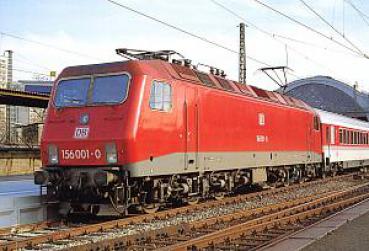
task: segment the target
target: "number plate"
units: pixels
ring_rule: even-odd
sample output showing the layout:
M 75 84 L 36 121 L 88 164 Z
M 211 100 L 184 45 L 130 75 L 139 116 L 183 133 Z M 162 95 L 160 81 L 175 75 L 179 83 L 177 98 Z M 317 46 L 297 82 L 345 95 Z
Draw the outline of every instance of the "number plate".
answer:
M 84 139 L 88 138 L 89 133 L 89 129 L 88 127 L 78 128 L 78 126 L 75 130 L 74 134 L 74 138 L 79 139 Z
M 62 149 L 61 152 L 61 158 L 64 160 L 90 160 L 91 158 L 95 158 L 96 160 L 100 160 L 102 156 L 102 153 L 100 149 L 78 149 L 74 150 L 70 149 Z

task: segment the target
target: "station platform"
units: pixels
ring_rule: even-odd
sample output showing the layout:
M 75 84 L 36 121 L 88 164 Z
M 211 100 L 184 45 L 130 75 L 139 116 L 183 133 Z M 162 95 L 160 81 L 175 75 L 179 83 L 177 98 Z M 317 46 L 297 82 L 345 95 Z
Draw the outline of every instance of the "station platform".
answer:
M 42 198 L 40 188 L 39 186 L 34 185 L 33 176 L 29 175 L 25 176 L 21 175 L 19 176 L 4 176 L 0 177 L 0 228 L 14 226 L 20 224 L 26 224 L 39 222 L 45 220 L 47 216 L 47 211 L 42 202 Z
M 366 213 L 342 226 L 333 232 L 303 249 L 302 251 L 349 251 L 358 251 L 369 250 L 369 213 Z
M 6 176 L 0 177 L 0 197 L 7 196 L 7 197 L 12 196 L 37 195 L 39 195 L 40 191 L 40 187 L 35 185 L 34 186 L 33 176 L 29 175 L 21 175 L 19 176 Z
M 342 251 L 354 251 L 369 250 L 369 199 L 335 214 L 326 219 L 303 230 L 298 232 L 274 245 L 261 250 L 276 251 L 288 251 L 292 250 L 313 251 Z
M 40 154 L 40 150 L 38 146 L 30 148 L 29 146 L 16 145 L 12 146 L 13 145 L 8 145 L 0 144 L 0 177 L 4 177 L 18 175 L 32 175 L 34 171 L 39 169 L 41 166 Z

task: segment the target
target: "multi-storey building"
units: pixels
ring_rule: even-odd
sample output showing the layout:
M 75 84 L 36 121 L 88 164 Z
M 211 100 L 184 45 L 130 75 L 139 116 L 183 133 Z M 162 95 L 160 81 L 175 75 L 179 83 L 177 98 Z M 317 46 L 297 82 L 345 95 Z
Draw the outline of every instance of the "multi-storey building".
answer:
M 17 106 L 0 105 L 0 143 L 4 143 L 11 144 L 18 143 L 22 144 L 22 130 L 26 125 L 42 123 L 44 115 L 44 109 L 38 108 L 33 108 Z M 51 91 L 52 81 L 24 80 L 16 82 L 13 81 L 13 52 L 7 49 L 0 57 L 0 88 L 4 88 L 21 91 L 25 91 L 43 93 L 48 93 Z
M 13 81 L 13 51 L 9 50 L 7 50 L 1 55 L 0 56 L 0 88 L 6 88 L 10 86 Z M 0 142 L 10 142 L 10 134 L 7 132 L 10 132 L 11 128 L 10 127 L 11 121 L 12 119 L 10 114 L 11 112 L 11 107 L 9 106 L 4 105 L 0 105 Z
M 41 108 L 22 107 L 18 106 L 12 106 L 10 114 L 11 124 L 11 142 L 16 143 L 22 143 L 23 136 L 22 134 L 22 130 L 26 125 L 33 124 L 38 124 L 42 123 L 45 115 L 45 109 Z M 35 93 L 50 94 L 53 81 L 29 80 L 20 80 L 11 85 L 11 89 L 20 91 L 37 92 Z
M 0 87 L 2 87 L 6 85 L 6 75 L 7 71 L 6 73 L 7 65 L 7 59 L 4 55 L 0 55 Z

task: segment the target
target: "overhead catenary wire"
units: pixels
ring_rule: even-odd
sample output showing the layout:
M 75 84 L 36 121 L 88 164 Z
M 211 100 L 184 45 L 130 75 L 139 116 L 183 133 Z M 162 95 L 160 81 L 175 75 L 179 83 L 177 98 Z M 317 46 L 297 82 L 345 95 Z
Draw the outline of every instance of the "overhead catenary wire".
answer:
M 6 66 L 2 69 L 9 70 L 11 70 L 12 71 L 26 73 L 36 75 L 46 76 L 50 77 L 50 75 L 46 73 L 38 72 L 31 70 L 21 68 L 17 67 L 13 67 L 10 69 L 8 69 L 10 68 Z
M 245 18 L 238 14 L 236 12 L 222 4 L 214 0 L 209 0 L 212 2 L 216 5 L 220 7 L 238 18 L 246 23 L 246 25 L 247 25 L 254 28 L 262 33 L 267 34 L 265 35 L 271 36 L 274 40 L 276 35 L 276 34 L 271 33 L 261 28 L 247 20 Z M 297 78 L 301 78 L 301 76 L 299 76 L 293 73 L 289 72 L 287 73 Z M 277 40 L 277 41 L 282 43 L 286 45 L 288 45 L 282 42 Z
M 30 43 L 36 44 L 41 46 L 49 48 L 63 52 L 69 54 L 74 55 L 80 57 L 88 58 L 101 61 L 103 60 L 105 59 L 103 59 L 86 54 L 80 53 L 80 52 L 67 49 L 59 47 L 49 44 L 34 40 L 26 38 L 6 32 L 0 31 L 0 35 L 12 38 Z
M 333 25 L 335 24 L 336 14 L 337 0 L 332 0 L 334 1 L 331 15 L 331 24 Z
M 322 46 L 321 46 L 317 44 L 306 41 L 300 40 L 286 36 L 282 35 L 275 35 L 275 37 L 279 37 L 279 38 L 283 39 L 300 44 L 312 47 L 326 51 L 333 52 L 331 53 L 336 53 L 348 55 L 354 57 L 358 57 L 362 58 L 362 56 L 352 52 L 345 50 L 346 51 L 335 49 L 330 48 Z
M 36 63 L 32 60 L 31 60 L 26 57 L 22 55 L 18 52 L 15 53 L 15 58 L 13 60 L 22 62 L 23 63 L 29 65 L 38 67 L 38 68 L 50 71 L 52 71 L 54 70 L 46 66 Z M 19 57 L 21 58 L 16 58 Z
M 275 32 L 268 31 L 262 28 L 261 28 L 243 17 L 237 13 L 233 10 L 215 0 L 209 0 L 213 3 L 238 18 L 244 21 L 248 26 L 253 28 L 259 31 L 260 32 L 265 34 L 273 38 L 273 39 L 280 38 L 291 41 L 297 43 L 306 45 L 310 46 L 324 50 L 333 52 L 337 53 L 341 53 L 357 57 L 362 57 L 356 53 L 355 53 L 337 50 L 333 50 L 329 48 L 320 46 L 316 44 L 306 41 L 301 40 L 283 35 L 275 33 Z
M 345 35 L 339 31 L 330 23 L 320 14 L 311 6 L 303 0 L 300 0 L 301 3 L 309 10 L 315 15 L 324 23 L 327 25 L 335 32 L 339 35 L 346 41 L 355 49 L 361 54 L 364 55 L 366 54 L 356 45 L 350 40 L 348 39 L 346 35 Z
M 187 35 L 200 40 L 204 42 L 225 50 L 232 53 L 236 54 L 240 53 L 238 51 L 211 40 L 203 36 L 198 35 L 192 32 L 186 30 L 180 27 L 176 26 L 152 16 L 132 8 L 128 6 L 113 0 L 104 0 L 110 3 L 125 9 L 129 11 L 137 14 L 153 21 L 161 24 L 177 31 L 182 33 L 187 34 Z M 271 65 L 256 58 L 251 56 L 246 57 L 255 62 L 265 66 L 271 66 Z
M 358 52 L 352 48 L 338 41 L 332 37 L 329 36 L 309 26 L 300 21 L 269 5 L 259 0 L 253 0 L 253 1 L 266 8 L 284 17 L 292 22 L 296 23 L 298 25 L 303 27 L 320 36 L 325 38 L 334 43 L 350 51 L 362 56 L 363 57 L 367 59 L 369 59 L 369 56 L 365 54 L 362 54 Z
M 269 36 L 278 42 L 283 44 L 284 46 L 289 48 L 290 50 L 294 52 L 300 56 L 305 60 L 310 62 L 321 67 L 325 68 L 331 72 L 336 74 L 334 70 L 333 70 L 327 66 L 316 61 L 312 59 L 308 56 L 301 52 L 284 42 L 276 38 L 278 37 L 288 39 L 295 41 L 295 39 L 286 37 L 280 35 L 276 35 L 276 34 L 265 30 L 257 26 L 244 18 L 233 10 L 215 0 L 209 0 L 213 3 L 228 12 L 232 15 L 238 18 L 246 23 L 249 27 L 253 27 L 257 30 L 268 36 Z M 301 78 L 301 76 L 288 72 L 290 75 Z M 349 54 L 352 55 L 358 56 L 357 54 Z M 345 80 L 345 82 L 350 82 L 346 80 Z
M 343 0 L 346 2 L 355 10 L 365 23 L 368 27 L 369 25 L 369 17 L 355 5 L 354 4 L 352 1 L 348 0 Z
M 11 70 L 19 72 L 32 74 L 35 75 L 39 75 L 51 77 L 49 76 L 51 75 L 47 74 L 38 72 L 22 69 L 14 68 Z
M 25 73 L 36 75 L 39 75 L 51 77 L 50 76 L 49 74 L 37 72 L 25 69 L 15 68 L 10 69 L 13 71 Z
M 345 1 L 342 1 L 342 33 L 345 34 Z

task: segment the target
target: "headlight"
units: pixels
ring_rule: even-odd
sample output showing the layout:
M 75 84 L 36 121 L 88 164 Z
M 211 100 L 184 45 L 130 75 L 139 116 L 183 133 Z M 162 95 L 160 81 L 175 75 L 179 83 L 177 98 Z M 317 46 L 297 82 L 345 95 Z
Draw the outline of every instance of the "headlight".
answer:
M 59 160 L 58 162 L 58 149 L 56 145 L 49 145 L 48 148 L 48 160 L 49 164 L 54 165 L 58 164 Z
M 117 152 L 116 145 L 114 143 L 110 143 L 105 145 L 106 155 L 106 161 L 110 164 L 118 163 L 117 162 Z

